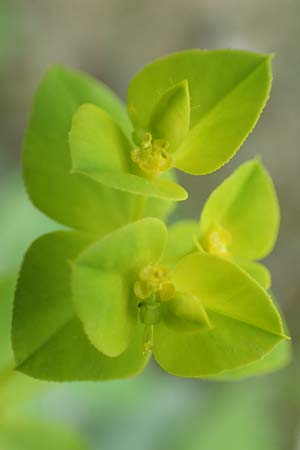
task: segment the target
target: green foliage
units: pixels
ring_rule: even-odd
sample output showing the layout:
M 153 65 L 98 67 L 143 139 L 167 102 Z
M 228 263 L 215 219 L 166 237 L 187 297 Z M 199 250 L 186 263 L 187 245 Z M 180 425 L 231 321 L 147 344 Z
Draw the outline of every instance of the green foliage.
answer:
M 162 179 L 156 180 L 147 180 L 135 174 L 132 168 L 133 164 L 130 158 L 131 145 L 124 134 L 121 129 L 110 117 L 107 113 L 93 105 L 85 104 L 78 109 L 73 118 L 72 126 L 69 139 L 70 143 L 71 155 L 73 163 L 72 172 L 85 175 L 97 181 L 104 186 L 134 194 L 149 196 L 173 200 L 182 200 L 186 199 L 187 195 L 184 189 L 171 181 Z
M 124 134 L 129 137 L 130 126 L 124 109 L 121 103 L 107 87 L 84 75 L 59 66 L 54 66 L 48 70 L 36 94 L 31 117 L 25 139 L 23 159 L 24 180 L 29 195 L 35 205 L 52 218 L 66 225 L 99 234 L 110 231 L 131 220 L 135 210 L 136 198 L 119 191 L 112 190 L 82 175 L 70 173 L 72 168 L 68 140 L 68 135 L 71 128 L 72 118 L 78 107 L 84 103 L 91 102 L 113 116 L 115 121 L 121 128 Z
M 217 257 L 203 253 L 196 253 L 184 257 L 175 268 L 174 279 L 176 288 L 181 291 L 189 291 L 201 300 L 213 328 L 205 333 L 181 336 L 166 328 L 162 322 L 158 327 L 158 333 L 154 346 L 154 356 L 163 368 L 174 375 L 195 377 L 209 375 L 244 365 L 260 358 L 274 347 L 284 336 L 280 317 L 267 293 L 254 281 L 234 265 L 229 262 Z
M 156 219 L 144 219 L 122 228 L 90 246 L 78 256 L 73 266 L 73 300 L 75 304 L 77 313 L 90 340 L 97 349 L 106 355 L 111 357 L 118 356 L 126 350 L 136 331 L 138 324 L 138 300 L 134 298 L 132 287 L 133 283 L 139 277 L 139 272 L 143 267 L 157 262 L 161 255 L 167 235 L 167 231 L 163 223 Z
M 190 97 L 190 132 L 177 153 L 175 160 L 175 167 L 191 174 L 203 174 L 211 172 L 219 168 L 233 156 L 253 128 L 268 98 L 271 84 L 270 56 L 243 51 L 229 50 L 217 50 L 209 51 L 191 50 L 171 55 L 149 64 L 136 75 L 129 86 L 128 95 L 128 110 L 132 121 L 135 127 L 147 129 L 154 106 L 161 94 L 182 81 L 187 80 Z
M 279 342 L 271 352 L 266 354 L 260 359 L 240 368 L 223 372 L 222 374 L 211 378 L 215 380 L 233 381 L 253 376 L 254 375 L 261 375 L 273 372 L 282 368 L 286 366 L 291 360 L 292 355 L 290 342 L 288 340 L 284 340 Z
M 287 362 L 290 346 L 287 342 L 280 315 L 267 290 L 271 282 L 270 272 L 258 261 L 270 252 L 276 240 L 279 223 L 279 209 L 272 181 L 258 159 L 245 163 L 216 189 L 205 204 L 199 224 L 193 221 L 182 221 L 167 229 L 163 221 L 178 201 L 187 199 L 187 192 L 175 181 L 172 167 L 197 175 L 217 170 L 233 156 L 253 128 L 268 98 L 271 82 L 270 56 L 242 51 L 227 50 L 207 51 L 193 50 L 172 55 L 150 64 L 134 77 L 128 89 L 128 110 L 131 124 L 121 103 L 106 87 L 83 75 L 60 67 L 49 69 L 38 91 L 25 141 L 24 156 L 25 184 L 32 200 L 44 213 L 79 231 L 61 231 L 45 235 L 35 241 L 25 255 L 16 290 L 12 334 L 12 341 L 18 370 L 37 378 L 60 381 L 77 380 L 103 380 L 133 376 L 142 372 L 152 353 L 160 366 L 172 374 L 187 377 L 237 378 L 271 371 Z
M 91 241 L 91 237 L 75 232 L 58 232 L 42 236 L 33 243 L 25 256 L 17 287 L 13 324 L 12 337 L 15 354 L 17 369 L 36 378 L 57 381 L 84 380 L 102 380 L 132 376 L 142 370 L 147 360 L 140 350 L 142 346 L 142 330 L 135 337 L 126 351 L 119 358 L 109 358 L 98 352 L 89 342 L 74 311 L 70 286 L 71 267 L 69 262 Z
M 201 215 L 200 230 L 202 247 L 206 246 L 207 235 L 216 226 L 223 228 L 228 232 L 228 252 L 238 258 L 253 259 L 260 259 L 266 256 L 271 250 L 277 237 L 279 225 L 279 208 L 274 187 L 270 177 L 260 162 L 256 159 L 242 165 L 213 192 L 206 203 Z

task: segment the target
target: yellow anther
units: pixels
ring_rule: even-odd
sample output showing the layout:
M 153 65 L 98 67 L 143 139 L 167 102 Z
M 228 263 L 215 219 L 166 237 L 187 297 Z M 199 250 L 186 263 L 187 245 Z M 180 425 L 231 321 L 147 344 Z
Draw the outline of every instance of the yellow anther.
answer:
M 161 301 L 167 301 L 171 300 L 175 293 L 175 289 L 174 285 L 170 282 L 165 282 L 161 287 L 159 291 L 159 296 Z
M 208 234 L 204 244 L 205 250 L 209 253 L 229 259 L 230 258 L 230 254 L 228 250 L 228 246 L 231 241 L 231 236 L 229 232 L 220 225 L 215 225 Z
M 146 282 L 139 280 L 134 283 L 133 289 L 136 296 L 141 299 L 145 299 L 149 297 L 150 297 L 153 292 L 153 288 L 146 283 Z
M 152 135 L 148 132 L 146 132 L 138 147 L 132 150 L 131 155 L 132 161 L 138 165 L 142 171 L 146 173 L 149 177 L 157 176 L 161 173 L 167 170 L 171 167 L 172 161 L 171 156 L 169 150 L 169 143 L 162 139 L 152 139 Z
M 140 299 L 144 299 L 149 298 L 152 294 L 157 293 L 161 301 L 167 301 L 174 295 L 175 289 L 173 285 L 170 280 L 171 278 L 170 273 L 168 269 L 164 267 L 152 265 L 148 265 L 141 270 L 139 274 L 139 279 L 135 282 L 133 287 L 135 295 Z

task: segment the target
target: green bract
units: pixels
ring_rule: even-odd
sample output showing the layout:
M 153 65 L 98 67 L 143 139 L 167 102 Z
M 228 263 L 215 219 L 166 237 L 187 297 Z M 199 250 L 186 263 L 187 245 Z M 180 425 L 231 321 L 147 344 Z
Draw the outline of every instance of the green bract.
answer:
M 264 258 L 271 250 L 276 240 L 279 226 L 279 207 L 274 187 L 271 179 L 259 160 L 255 159 L 242 165 L 213 192 L 206 203 L 201 214 L 200 225 L 200 234 L 199 241 L 203 249 L 208 252 L 236 262 L 266 288 L 269 288 L 271 280 L 268 270 L 262 265 L 251 260 Z
M 176 143 L 171 151 L 174 155 L 174 166 L 179 169 L 192 174 L 203 174 L 211 172 L 219 168 L 233 156 L 253 128 L 268 98 L 271 84 L 271 74 L 270 63 L 272 56 L 243 51 L 229 50 L 215 50 L 209 51 L 191 50 L 171 55 L 154 62 L 147 66 L 135 76 L 129 86 L 128 95 L 128 111 L 136 130 L 144 129 L 149 131 L 149 126 L 152 122 L 152 116 L 163 96 L 172 89 L 176 94 L 180 86 L 186 90 L 186 96 L 181 95 L 181 114 L 185 118 L 172 122 L 174 127 L 178 126 L 180 130 Z M 166 119 L 166 133 L 171 133 L 171 138 L 166 134 L 167 139 L 171 142 L 173 130 Z M 189 132 L 186 134 L 188 109 L 189 109 Z M 188 95 L 190 104 L 188 108 Z
M 267 255 L 272 248 L 277 236 L 279 224 L 279 208 L 274 187 L 270 177 L 258 159 L 244 163 L 212 193 L 205 205 L 201 214 L 200 229 L 198 223 L 194 221 L 180 221 L 170 228 L 168 244 L 165 251 L 163 260 L 173 265 L 180 256 L 184 256 L 198 249 L 214 255 L 237 264 L 266 289 L 270 288 L 271 278 L 268 269 L 260 263 L 255 262 L 247 258 L 260 258 Z M 236 378 L 265 372 L 277 369 L 289 361 L 291 351 L 289 342 L 282 342 L 268 355 L 261 360 L 236 371 L 230 371 L 223 375 L 223 379 Z
M 72 166 L 68 138 L 73 116 L 76 111 L 83 103 L 90 102 L 112 116 L 126 137 L 130 135 L 130 125 L 123 105 L 107 87 L 87 76 L 59 66 L 54 66 L 48 70 L 40 86 L 36 95 L 31 116 L 24 143 L 23 166 L 24 180 L 29 195 L 35 205 L 49 216 L 66 225 L 82 230 L 100 234 L 108 232 L 135 218 L 139 198 L 117 190 L 113 190 L 94 181 L 89 177 L 79 174 L 72 173 Z M 147 215 L 157 215 L 164 218 L 170 209 L 170 203 L 156 198 L 155 204 L 148 200 L 143 211 Z M 112 149 L 104 149 L 104 153 Z M 114 140 L 112 135 L 108 140 Z
M 216 170 L 231 158 L 253 128 L 268 98 L 271 83 L 270 56 L 233 50 L 209 51 L 192 50 L 172 55 L 152 63 L 136 75 L 129 86 L 128 95 L 128 111 L 134 127 L 133 142 L 128 139 L 117 122 L 100 108 L 91 104 L 82 105 L 74 115 L 70 137 L 70 144 L 74 173 L 83 174 L 105 186 L 131 193 L 174 200 L 183 200 L 188 196 L 182 187 L 159 177 L 173 166 L 188 173 L 203 174 Z
M 117 378 L 124 378 L 136 374 L 142 370 L 148 358 L 140 352 L 142 346 L 143 332 L 136 331 L 134 338 L 127 349 L 120 357 L 110 358 L 97 351 L 90 343 L 83 331 L 79 320 L 74 311 L 70 286 L 71 282 L 71 268 L 70 261 L 77 257 L 78 253 L 91 242 L 91 238 L 78 232 L 55 232 L 44 236 L 35 241 L 26 253 L 20 274 L 16 292 L 12 333 L 12 339 L 17 369 L 36 378 L 50 380 L 62 381 L 75 380 L 103 380 Z
M 130 142 L 115 122 L 102 109 L 90 104 L 85 104 L 78 109 L 73 118 L 72 127 L 69 137 L 72 161 L 73 160 L 72 173 L 83 174 L 105 186 L 122 191 L 129 192 L 135 194 L 174 200 L 184 200 L 187 196 L 185 190 L 178 185 L 171 181 L 163 179 L 143 179 L 137 172 L 130 157 L 132 149 Z
M 45 235 L 35 241 L 25 255 L 16 289 L 12 331 L 12 340 L 17 369 L 36 378 L 61 381 L 76 380 L 103 380 L 133 376 L 143 371 L 152 353 L 160 366 L 173 375 L 220 379 L 237 378 L 270 371 L 286 363 L 290 349 L 278 310 L 267 291 L 271 281 L 270 273 L 258 260 L 266 256 L 275 244 L 279 223 L 279 209 L 272 181 L 259 161 L 254 160 L 244 164 L 212 193 L 203 209 L 200 222 L 182 220 L 168 229 L 163 221 L 174 207 L 175 201 L 187 199 L 187 192 L 174 181 L 173 167 L 192 174 L 204 174 L 216 170 L 231 158 L 252 130 L 268 98 L 271 83 L 270 56 L 243 51 L 225 50 L 210 51 L 192 50 L 168 56 L 145 67 L 133 78 L 128 91 L 128 117 L 123 105 L 105 86 L 86 76 L 60 67 L 53 67 L 47 73 L 37 93 L 25 141 L 24 156 L 24 177 L 29 195 L 37 207 L 53 218 L 78 231 L 59 231 Z
M 170 241 L 165 251 L 164 260 L 172 264 L 178 258 L 198 249 L 236 263 L 267 289 L 271 286 L 271 278 L 268 269 L 260 263 L 253 261 L 267 256 L 274 246 L 278 234 L 280 215 L 276 193 L 271 179 L 258 158 L 243 164 L 219 186 L 212 193 L 205 204 L 200 219 L 200 225 L 195 221 L 181 221 L 172 226 L 170 236 Z
M 201 333 L 183 335 L 170 330 L 163 322 L 159 324 L 155 335 L 154 352 L 157 361 L 164 369 L 173 374 L 182 376 L 197 377 L 215 374 L 244 365 L 258 359 L 273 348 L 283 337 L 283 330 L 280 318 L 273 305 L 271 299 L 263 289 L 234 264 L 214 256 L 203 253 L 194 253 L 183 258 L 176 267 L 174 277 L 176 288 L 180 290 L 187 290 L 202 301 L 212 326 L 211 330 Z
M 18 282 L 13 325 L 13 344 L 19 370 L 38 378 L 59 380 L 104 379 L 129 376 L 140 372 L 144 367 L 152 350 L 158 363 L 172 374 L 195 377 L 212 375 L 247 364 L 262 357 L 274 347 L 284 336 L 280 317 L 267 293 L 243 271 L 233 264 L 220 258 L 204 253 L 194 253 L 181 259 L 173 271 L 161 264 L 168 233 L 165 226 L 159 219 L 147 218 L 123 227 L 95 242 L 83 234 L 71 232 L 59 232 L 46 235 L 36 241 L 26 255 Z

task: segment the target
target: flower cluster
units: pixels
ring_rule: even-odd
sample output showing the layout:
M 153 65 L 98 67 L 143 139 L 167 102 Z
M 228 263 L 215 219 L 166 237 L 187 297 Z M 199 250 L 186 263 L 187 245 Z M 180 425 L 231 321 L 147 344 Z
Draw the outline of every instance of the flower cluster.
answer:
M 122 104 L 107 87 L 84 75 L 59 66 L 51 67 L 38 90 L 24 144 L 24 179 L 29 196 L 36 206 L 53 219 L 71 228 L 42 236 L 31 245 L 24 257 L 16 290 L 12 330 L 12 337 L 17 369 L 36 378 L 61 381 L 124 378 L 141 373 L 152 354 L 158 364 L 171 374 L 186 377 L 234 378 L 274 370 L 286 363 L 289 356 L 289 345 L 280 314 L 269 293 L 271 275 L 260 261 L 271 251 L 277 236 L 279 224 L 279 208 L 272 180 L 258 159 L 244 163 L 211 194 L 202 211 L 200 221 L 180 221 L 168 227 L 164 224 L 178 202 L 187 199 L 187 192 L 175 179 L 174 168 L 193 175 L 202 175 L 217 170 L 234 155 L 253 128 L 268 98 L 271 82 L 270 56 L 245 51 L 223 50 L 207 51 L 193 50 L 170 55 L 147 66 L 134 77 L 129 86 L 126 112 Z

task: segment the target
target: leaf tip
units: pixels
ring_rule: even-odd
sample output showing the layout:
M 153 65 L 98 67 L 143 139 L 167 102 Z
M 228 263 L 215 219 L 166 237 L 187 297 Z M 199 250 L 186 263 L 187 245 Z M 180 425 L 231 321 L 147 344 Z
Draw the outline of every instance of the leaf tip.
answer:
M 276 57 L 276 53 L 274 52 L 272 52 L 268 54 L 267 57 L 270 62 L 272 62 L 275 57 Z
M 182 195 L 180 199 L 180 200 L 184 201 L 184 200 L 188 199 L 189 195 L 187 190 L 182 187 Z

